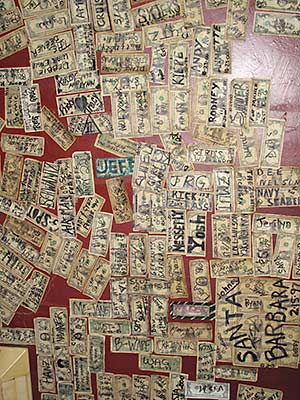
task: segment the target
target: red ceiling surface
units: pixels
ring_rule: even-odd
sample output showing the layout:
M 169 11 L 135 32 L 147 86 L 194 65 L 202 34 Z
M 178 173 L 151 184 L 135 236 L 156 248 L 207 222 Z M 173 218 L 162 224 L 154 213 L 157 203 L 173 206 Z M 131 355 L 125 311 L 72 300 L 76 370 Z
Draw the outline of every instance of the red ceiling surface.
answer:
M 272 118 L 286 118 L 286 127 L 281 165 L 300 166 L 300 158 L 299 154 L 300 140 L 300 38 L 291 38 L 275 36 L 262 36 L 252 33 L 252 29 L 255 1 L 250 0 L 250 7 L 246 41 L 233 41 L 233 51 L 232 74 L 227 77 L 251 78 L 255 77 L 272 79 L 270 114 Z M 87 298 L 78 291 L 68 286 L 64 279 L 56 275 L 52 275 L 41 305 L 35 315 L 25 308 L 20 307 L 11 323 L 10 327 L 33 327 L 33 319 L 38 316 L 49 317 L 49 306 L 69 306 L 69 298 Z M 254 385 L 259 386 L 279 389 L 284 392 L 284 400 L 299 400 L 300 386 L 300 370 L 291 368 L 265 369 L 260 368 L 258 380 Z M 38 134 L 45 137 L 45 153 L 42 159 L 53 162 L 57 159 L 70 157 L 74 151 L 87 150 L 92 152 L 94 167 L 96 157 L 114 157 L 116 156 L 94 147 L 95 135 L 77 137 L 76 141 L 66 153 L 43 131 Z M 138 369 L 138 354 L 112 354 L 109 350 L 109 338 L 106 338 L 105 371 L 122 374 L 151 374 Z M 45 105 L 57 115 L 56 96 L 54 78 L 39 80 L 42 105 Z M 0 61 L 0 67 L 29 66 L 28 50 L 26 49 Z M 226 14 L 226 8 L 206 11 L 203 0 L 204 19 L 206 25 L 225 22 Z M 33 399 L 41 399 L 37 387 L 37 369 L 35 347 L 29 346 L 32 379 Z M 96 178 L 95 174 L 95 191 L 107 199 L 101 211 L 112 212 L 104 179 Z M 189 379 L 195 380 L 196 357 L 183 357 L 182 372 L 189 374 Z M 284 214 L 295 216 L 299 214 L 299 209 L 291 207 L 287 209 L 260 209 L 261 212 Z M 128 233 L 132 231 L 132 223 L 118 225 L 114 224 L 112 231 Z M 1 115 L 4 119 L 4 92 L 1 88 L 0 103 Z M 237 382 L 231 381 L 231 398 L 236 399 Z M 130 177 L 124 177 L 130 198 L 132 194 Z M 107 113 L 111 111 L 110 98 L 105 98 L 105 109 Z M 25 133 L 21 130 L 4 128 L 4 132 L 13 133 Z M 211 243 L 207 243 L 207 259 L 211 258 L 212 254 Z M 191 133 L 183 135 L 186 143 L 192 142 Z M 146 138 L 146 141 L 159 144 L 159 138 Z M 109 299 L 109 291 L 107 287 L 101 299 Z M 83 247 L 88 248 L 88 239 L 80 238 L 83 242 Z M 93 389 L 96 396 L 95 374 L 92 378 Z M 77 210 L 82 202 L 81 198 L 77 205 Z M 66 119 L 61 118 L 62 122 L 66 125 Z M 2 213 L 0 222 L 5 221 Z M 211 227 L 209 222 L 209 235 L 211 235 Z M 212 278 L 212 288 L 216 284 Z M 4 154 L 1 158 L 3 168 Z M 210 169 L 207 165 L 204 169 Z

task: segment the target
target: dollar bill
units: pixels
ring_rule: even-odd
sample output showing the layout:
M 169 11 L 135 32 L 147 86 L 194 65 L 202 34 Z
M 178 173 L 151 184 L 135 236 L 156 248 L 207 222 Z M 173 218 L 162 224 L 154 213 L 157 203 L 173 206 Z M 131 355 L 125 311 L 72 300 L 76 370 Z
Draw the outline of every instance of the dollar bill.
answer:
M 150 376 L 140 375 L 134 375 L 136 374 L 132 375 L 132 400 L 136 400 L 141 399 L 150 400 L 150 391 L 151 387 Z
M 232 256 L 237 258 L 250 257 L 251 255 L 251 223 L 250 214 L 231 214 L 231 225 L 232 247 Z
M 130 93 L 130 100 L 132 113 L 131 118 L 132 116 L 132 127 L 134 136 L 148 136 L 151 134 L 150 121 L 150 100 L 148 91 L 134 91 Z
M 33 78 L 37 80 L 46 78 L 56 76 L 59 71 L 64 73 L 74 71 L 77 67 L 74 50 L 68 52 L 64 52 L 60 54 L 52 55 L 43 58 L 32 60 L 31 65 L 32 63 Z
M 183 172 L 177 171 L 179 172 L 169 172 L 168 177 L 167 184 L 168 190 L 179 190 L 195 192 L 200 191 L 212 191 L 212 172 L 201 171 Z
M 0 242 L 0 262 L 7 267 L 10 271 L 13 270 L 15 274 L 22 278 L 27 278 L 33 269 L 33 267 L 13 251 L 8 248 L 7 246 L 3 245 Z
M 183 400 L 185 399 L 186 383 L 188 379 L 188 374 L 178 373 L 170 373 L 170 399 L 174 399 Z
M 238 168 L 234 170 L 235 176 L 235 194 L 236 200 L 235 198 L 236 210 L 238 212 L 253 212 L 256 210 L 255 197 L 255 193 L 254 186 L 257 186 L 257 182 L 255 182 L 254 171 L 250 168 Z
M 1 264 L 0 266 L 1 280 L 2 278 L 1 284 L 2 286 L 9 289 L 17 295 L 19 295 L 21 298 L 26 296 L 29 289 L 29 282 L 27 282 L 24 278 L 13 272 Z
M 228 0 L 226 19 L 226 37 L 231 40 L 245 40 L 246 34 L 246 25 L 248 18 L 248 12 L 249 2 L 248 0 L 244 0 L 237 2 L 233 0 Z
M 227 124 L 227 88 L 228 84 L 226 78 L 210 78 L 210 90 L 208 108 L 208 112 L 207 125 L 208 127 L 225 128 Z
M 13 200 L 17 200 L 19 190 L 19 186 L 23 165 L 23 156 L 16 154 L 6 153 L 4 162 L 2 180 L 0 188 L 1 194 Z
M 69 3 L 69 7 L 71 23 L 73 25 L 84 23 L 89 24 L 90 20 L 89 2 L 85 0 L 82 1 L 78 4 L 75 0 L 71 0 Z
M 260 188 L 256 189 L 256 201 L 257 207 L 263 208 L 270 207 L 291 207 L 298 206 L 300 202 L 299 193 L 299 186 L 293 187 L 284 187 L 264 188 Z
M 25 218 L 26 210 L 25 206 L 20 202 L 16 201 L 14 201 L 0 194 L 0 211 L 5 213 L 10 216 L 23 220 Z
M 215 377 L 215 372 L 214 368 L 216 361 L 216 346 L 214 343 L 206 342 L 197 342 L 197 362 L 196 375 L 196 379 L 200 381 L 214 381 Z
M 186 214 L 185 210 L 177 210 L 167 209 L 167 242 L 168 244 L 167 249 L 168 253 L 182 254 L 186 254 L 186 246 L 187 242 L 186 238 L 187 234 L 186 219 Z
M 227 0 L 205 0 L 206 7 L 209 9 L 225 7 L 227 4 Z
M 299 226 L 299 221 L 297 218 L 290 216 L 274 214 L 267 214 L 255 213 L 254 215 L 252 229 L 254 232 L 258 232 L 275 233 L 275 234 L 282 233 L 293 234 L 298 232 Z
M 264 132 L 262 140 L 260 159 L 260 167 L 278 168 L 280 167 L 284 136 L 285 128 L 285 121 L 281 120 L 269 119 L 268 125 Z
M 130 324 L 129 320 L 108 319 L 90 318 L 88 319 L 89 327 L 89 331 L 90 335 L 107 335 L 111 336 L 116 335 L 130 335 L 131 331 Z
M 232 53 L 231 42 L 227 39 L 226 34 L 226 24 L 212 24 L 212 37 L 211 60 L 211 70 L 212 74 L 227 74 L 231 73 Z
M 251 400 L 255 398 L 255 396 L 259 395 L 263 399 L 267 400 L 272 398 L 277 400 L 281 400 L 283 397 L 283 392 L 279 390 L 266 388 L 255 386 L 240 384 L 238 385 L 237 400 Z
M 20 87 L 14 86 L 7 86 L 4 91 L 5 109 L 5 123 L 8 128 L 23 128 L 24 126 L 23 114 Z
M 55 371 L 54 368 L 53 360 L 52 356 L 42 356 L 38 355 L 37 357 L 37 361 L 38 383 L 38 388 L 39 392 L 51 392 L 55 393 L 56 389 Z
M 79 70 L 88 71 L 94 71 L 96 68 L 96 57 L 94 41 L 94 32 L 91 23 L 84 23 L 82 24 L 77 24 L 73 27 L 73 31 L 75 43 L 76 51 L 76 57 L 78 68 Z
M 64 398 L 70 400 L 75 400 L 74 386 L 73 383 L 58 382 L 57 385 L 57 390 L 59 398 Z
M 210 399 L 229 400 L 230 392 L 230 387 L 229 383 L 207 382 L 199 381 L 189 381 L 188 379 L 187 383 L 185 396 L 189 398 L 194 399 Z
M 206 214 L 202 212 L 194 211 L 188 211 L 187 214 L 187 256 L 193 256 L 206 257 Z
M 41 176 L 39 190 L 38 202 L 39 206 L 40 206 L 52 209 L 56 208 L 56 201 L 57 191 L 59 172 L 59 165 L 55 163 L 51 163 L 46 161 L 43 163 Z
M 234 170 L 229 167 L 220 168 L 214 169 L 214 175 L 215 197 L 215 212 L 220 213 L 233 212 L 235 208 L 234 199 Z
M 166 298 L 169 294 L 170 286 L 169 282 L 161 280 L 151 280 L 151 281 L 146 278 L 129 278 L 128 281 L 128 287 L 129 293 L 134 294 L 145 294 L 145 293 L 153 296 L 155 295 L 162 296 L 166 296 Z
M 101 78 L 102 87 L 103 95 L 110 95 L 115 92 L 122 91 L 143 90 L 147 90 L 148 86 L 147 78 L 145 75 L 136 73 L 138 74 L 131 74 L 109 75 L 102 75 Z
M 169 377 L 161 375 L 151 375 L 151 400 L 167 400 L 169 395 Z
M 29 17 L 34 16 L 38 14 L 47 12 L 60 10 L 68 8 L 67 7 L 67 1 L 63 0 L 59 2 L 55 0 L 51 0 L 49 1 L 44 5 L 40 3 L 36 4 L 33 0 L 29 2 L 25 0 L 21 0 L 20 3 L 21 9 L 24 16 L 25 17 Z
M 92 161 L 92 157 L 91 152 L 85 151 L 81 151 L 72 153 L 73 169 L 75 184 L 75 195 L 78 197 L 88 197 L 94 195 L 94 182 Z
M 89 250 L 92 254 L 96 254 L 96 255 L 105 257 L 107 253 L 108 249 L 108 244 L 109 244 L 112 225 L 113 215 L 109 213 L 97 212 L 94 215 L 94 216 L 91 234 L 90 245 Z
M 91 375 L 88 369 L 89 363 L 89 359 L 86 357 L 78 356 L 74 356 L 73 359 L 74 384 L 75 393 L 76 392 L 83 392 L 83 393 L 87 392 L 91 392 Z
M 41 249 L 39 258 L 37 262 L 37 266 L 44 271 L 50 273 L 52 273 L 57 257 L 59 253 L 62 242 L 63 239 L 55 233 L 47 232 L 45 240 Z
M 17 235 L 23 239 L 39 247 L 41 246 L 45 239 L 46 233 L 41 229 L 30 222 L 25 220 L 21 220 L 8 216 L 7 215 L 4 225 L 5 228 Z
M 292 264 L 295 251 L 295 235 L 278 234 L 276 239 L 276 243 L 272 260 L 270 275 L 279 277 L 289 279 L 291 272 Z
M 133 9 L 132 13 L 135 25 L 136 28 L 140 28 L 148 25 L 157 24 L 164 21 L 178 17 L 183 15 L 183 6 L 181 2 L 177 0 L 173 1 L 168 0 L 166 1 L 159 0 L 150 4 L 145 5 Z
M 156 236 L 152 235 L 154 236 L 149 236 L 149 242 L 148 240 L 149 248 L 149 277 L 152 279 L 167 279 L 166 262 L 166 236 Z
M 133 276 L 146 276 L 148 270 L 149 256 L 148 249 L 149 251 L 148 240 L 148 235 L 141 233 L 129 233 L 129 243 L 130 275 Z
M 212 39 L 211 32 L 211 27 L 201 26 L 195 30 L 193 46 L 191 58 L 190 69 L 190 73 L 191 77 L 200 78 L 208 75 L 211 50 L 211 43 Z
M 219 365 L 214 367 L 215 377 L 219 379 L 241 380 L 244 381 L 255 382 L 257 381 L 258 369 L 256 368 L 248 368 L 232 366 L 223 365 Z
M 254 271 L 256 276 L 268 276 L 270 275 L 272 260 L 273 249 L 272 248 L 272 234 L 267 232 L 253 232 L 252 237 L 252 243 L 253 261 Z
M 124 336 L 113 336 L 111 339 L 111 352 L 132 353 L 139 353 L 137 354 L 146 353 L 152 353 L 153 349 L 152 339 L 146 337 Z
M 50 320 L 52 331 L 53 338 L 53 342 L 55 345 L 62 346 L 67 346 L 69 341 L 68 324 L 68 311 L 66 307 L 50 307 Z
M 207 320 L 211 320 L 215 319 L 215 305 L 210 303 L 201 303 L 187 302 L 189 301 L 183 302 L 178 301 L 171 303 L 170 311 L 170 315 L 172 319 L 178 318 L 181 319 L 188 319 Z
M 129 199 L 124 180 L 120 177 L 110 179 L 106 180 L 106 184 L 111 205 L 114 216 L 115 221 L 117 224 L 121 224 L 131 222 L 133 219 L 133 214 L 131 205 Z
M 111 27 L 110 16 L 109 16 L 107 0 L 91 0 L 90 5 L 92 14 L 93 26 L 95 31 L 98 32 L 104 32 L 111 31 Z
M 96 375 L 97 389 L 97 394 L 100 399 L 101 397 L 106 400 L 114 400 L 114 379 L 115 375 L 110 373 L 99 373 Z
M 143 51 L 144 50 L 144 46 L 142 32 L 126 32 L 118 33 L 107 32 L 103 33 L 96 33 L 96 49 L 101 52 L 108 53 L 115 53 Z
M 41 156 L 44 154 L 44 146 L 45 138 L 36 136 L 31 136 L 8 134 L 3 133 L 1 136 L 1 145 L 2 151 L 7 152 L 18 154 L 26 155 Z
M 57 396 L 56 394 L 46 393 L 41 393 L 41 400 L 57 400 Z
M 258 34 L 267 35 L 274 35 L 283 36 L 296 37 L 300 35 L 300 29 L 299 14 L 286 13 L 260 12 L 255 12 L 255 15 L 253 28 L 253 32 Z
M 128 399 L 132 399 L 132 380 L 131 376 L 126 375 L 122 375 L 116 374 L 114 377 L 113 382 L 114 382 L 113 386 L 114 390 L 114 399 L 118 400 L 122 400 L 123 398 Z
M 38 318 L 34 318 L 35 341 L 36 349 L 36 353 L 40 356 L 49 356 L 54 353 L 53 352 L 52 339 L 53 341 L 51 329 L 50 318 L 46 318 L 40 317 Z
M 70 353 L 74 355 L 81 355 L 83 356 L 87 354 L 87 345 L 88 347 L 87 338 L 88 338 L 87 331 L 87 318 L 75 316 L 71 316 L 69 319 L 69 328 L 70 336 L 69 341 L 70 349 Z
M 183 258 L 182 256 L 168 255 L 167 258 L 167 272 L 169 277 L 170 285 L 170 298 L 184 298 L 188 296 L 186 277 L 185 272 Z
M 252 81 L 252 90 L 250 95 L 250 99 L 249 106 L 250 104 L 249 121 L 249 127 L 266 127 L 268 124 L 269 115 L 270 97 L 270 89 L 271 83 L 270 79 L 265 79 L 253 78 Z
M 84 288 L 83 293 L 88 296 L 92 297 L 95 299 L 99 299 L 108 283 L 111 275 L 110 262 L 103 258 L 99 258 L 96 262 L 88 278 Z
M 233 276 L 242 276 L 253 275 L 255 270 L 254 263 L 251 258 L 242 258 L 238 259 L 218 260 L 210 260 L 211 274 L 212 277 Z
M 13 67 L 9 68 L 0 68 L 0 87 L 17 86 L 24 86 L 22 85 L 29 86 L 32 82 L 32 72 L 30 67 Z
M 111 131 L 110 133 L 98 133 L 94 146 L 101 149 L 108 151 L 121 157 L 131 157 L 136 155 L 139 150 L 141 145 L 137 142 L 127 139 L 115 139 Z
M 177 21 L 167 22 L 151 25 L 146 25 L 143 27 L 143 31 L 145 39 L 145 43 L 146 47 L 154 47 L 154 45 L 158 45 L 161 43 L 168 43 L 175 40 L 180 40 L 191 39 L 193 35 L 193 31 L 188 23 L 183 20 L 175 20 Z
M 62 243 L 54 265 L 52 273 L 60 276 L 67 279 L 72 267 L 73 260 L 77 257 L 80 251 L 82 245 L 81 241 L 75 238 L 65 238 Z
M 167 356 L 152 355 L 140 354 L 139 357 L 139 369 L 144 371 L 167 372 L 181 372 L 181 357 Z
M 31 203 L 36 204 L 37 200 L 39 185 L 40 180 L 41 176 L 42 164 L 40 161 L 33 159 L 27 158 L 24 162 L 23 170 L 22 174 L 20 187 L 19 192 L 19 200 L 27 203 Z
M 50 279 L 48 275 L 34 269 L 30 278 L 30 288 L 26 298 L 23 301 L 22 305 L 33 312 L 36 313 L 41 303 L 47 287 Z
M 251 80 L 243 79 L 236 78 L 231 81 L 230 86 L 230 90 L 228 110 L 228 126 L 235 128 L 245 128 L 248 122 L 249 116 L 249 105 L 251 85 Z
M 129 260 L 128 247 L 128 235 L 121 233 L 111 232 L 110 253 L 110 262 L 111 272 L 113 276 L 126 276 L 128 273 Z
M 57 383 L 62 382 L 72 382 L 73 380 L 73 373 L 71 357 L 69 353 L 69 349 L 67 345 L 54 345 L 54 366 L 56 378 Z
M 98 113 L 104 111 L 104 105 L 102 97 L 102 94 L 99 90 L 94 92 L 86 92 L 79 94 L 65 95 L 57 98 L 57 105 L 59 116 L 62 117 L 82 114 L 87 113 Z
M 183 140 L 181 132 L 175 132 L 167 133 L 160 134 L 161 140 L 165 149 L 170 152 L 170 162 L 175 172 L 176 171 L 193 171 L 194 169 L 193 164 L 188 161 L 187 156 L 187 149 L 185 144 Z
M 199 8 L 199 5 L 197 0 L 185 0 L 184 3 L 184 20 L 189 23 L 197 25 L 204 25 L 204 24 L 203 9 L 201 4 Z
M 170 130 L 169 111 L 169 94 L 167 86 L 158 86 L 156 87 L 151 87 L 151 123 L 153 134 L 157 134 L 166 133 Z
M 169 80 L 169 89 L 172 90 L 181 90 L 179 89 L 187 90 L 189 85 L 188 64 L 189 66 L 189 55 L 188 51 L 189 47 L 187 42 L 180 43 L 171 43 L 169 46 L 169 72 L 168 76 Z
M 70 21 L 69 14 L 64 10 L 59 11 L 51 12 L 41 15 L 33 17 L 35 18 L 30 18 L 25 20 L 25 24 L 28 34 L 30 38 L 37 38 L 41 36 L 45 36 L 64 31 L 70 29 Z
M 71 31 L 61 33 L 52 35 L 48 37 L 35 39 L 30 41 L 29 48 L 29 53 L 31 60 L 42 59 L 49 58 L 49 56 L 53 56 L 67 52 L 74 51 L 74 43 L 72 33 Z
M 148 295 L 131 295 L 130 300 L 130 306 L 131 328 L 131 334 L 138 336 L 147 336 L 149 333 L 149 321 L 148 323 L 150 311 L 148 301 Z
M 121 73 L 125 74 L 134 73 L 144 73 L 148 72 L 149 68 L 149 54 L 144 54 L 134 53 L 128 54 L 122 53 L 124 54 L 112 55 L 102 55 L 101 60 L 101 72 L 109 74 L 114 73 Z
M 287 166 L 289 167 L 271 168 L 266 167 L 260 168 L 255 168 L 254 172 L 255 187 L 286 186 L 297 186 L 299 183 L 300 172 L 300 168 L 291 166 Z
M 22 240 L 19 236 L 3 227 L 1 227 L 0 237 L 0 241 L 5 245 L 9 247 L 28 261 L 34 264 L 38 259 L 39 257 L 39 251 L 34 247 L 23 239 Z
M 90 373 L 94 373 L 103 372 L 105 368 L 105 336 L 97 335 L 91 335 L 91 333 L 88 337 L 88 350 L 89 362 L 88 366 L 89 370 Z
M 179 322 L 168 322 L 168 333 L 169 337 L 176 339 L 183 339 L 206 340 L 212 340 L 212 326 L 209 322 L 205 324 L 205 322 L 200 324 L 196 323 L 185 323 L 183 324 Z M 194 260 L 197 261 L 199 260 Z
M 105 201 L 103 197 L 96 194 L 92 197 L 86 197 L 83 202 L 76 216 L 76 230 L 82 237 L 87 237 L 90 231 L 92 226 L 94 213 L 101 209 Z
M 42 120 L 44 131 L 64 150 L 66 150 L 74 143 L 75 139 L 71 133 L 67 131 L 63 124 L 59 121 L 55 115 L 45 106 L 43 106 L 42 111 Z
M 56 75 L 55 78 L 56 91 L 57 95 L 63 94 L 67 94 L 77 92 L 84 92 L 97 89 L 98 91 L 101 87 L 99 73 L 96 71 L 77 71 Z
M 127 278 L 110 278 L 110 291 L 112 310 L 112 318 L 129 318 L 129 304 Z
M 159 295 L 155 295 L 157 296 L 152 296 L 151 300 L 150 309 L 150 336 L 166 336 L 168 329 L 168 301 L 167 297 Z
M 71 195 L 63 194 L 59 194 L 57 204 L 58 218 L 60 226 L 60 235 L 63 237 L 71 237 L 75 238 L 76 234 L 75 217 L 75 204 L 74 197 Z
M 190 115 L 189 111 L 190 103 L 190 94 L 188 90 L 178 90 L 174 91 L 170 91 L 170 115 L 171 129 L 176 131 L 188 131 L 190 127 Z
M 256 0 L 256 8 L 260 10 L 261 9 L 272 10 L 277 11 L 287 11 L 300 12 L 300 5 L 299 0 L 291 1 L 293 2 L 287 1 L 283 2 L 279 0 Z
M 110 301 L 101 301 L 82 299 L 70 299 L 70 312 L 72 316 L 92 317 L 103 318 L 112 318 L 112 309 Z
M 180 339 L 155 337 L 154 340 L 154 347 L 155 353 L 160 354 L 168 355 L 187 356 L 194 356 L 197 351 L 197 343 L 195 340 L 185 339 Z
M 197 259 L 199 260 L 191 260 L 189 263 L 190 278 L 191 286 L 192 297 L 192 301 L 197 302 L 208 302 L 212 300 L 212 296 L 211 291 L 209 273 L 209 266 L 207 260 L 203 260 Z
M 14 54 L 23 49 L 27 47 L 29 41 L 27 31 L 24 27 L 22 27 L 18 29 L 1 37 L 0 42 L 0 60 L 1 60 L 9 56 Z
M 168 191 L 167 196 L 167 208 L 169 209 L 171 208 L 175 210 L 190 209 L 201 211 L 212 211 L 213 207 L 213 193 L 197 192 L 193 192 L 181 190 L 171 190 L 173 191 Z
M 239 129 L 239 133 L 237 137 L 238 141 L 238 150 L 240 165 L 245 167 L 252 166 L 258 166 L 258 144 L 257 133 L 255 128 L 244 128 L 240 130 Z
M 296 235 L 295 242 L 295 251 L 293 264 L 292 271 L 292 277 L 293 279 L 297 279 L 300 275 L 300 235 Z
M 96 178 L 113 178 L 119 176 L 125 176 L 132 175 L 134 166 L 134 157 L 130 157 L 126 158 L 96 158 Z
M 109 133 L 113 132 L 112 119 L 111 115 L 106 113 L 100 113 L 102 114 L 84 115 L 79 115 L 75 116 L 67 117 L 68 130 L 76 136 L 80 136 L 87 135 L 105 133 Z M 87 71 L 87 73 L 91 73 L 93 71 Z
M 161 84 L 165 83 L 166 76 L 165 71 L 168 53 L 168 48 L 165 44 L 161 43 L 159 44 L 154 44 L 152 47 L 152 55 L 150 71 L 149 72 L 150 76 L 149 77 L 149 81 L 153 83 L 157 83 Z
M 230 214 L 218 215 L 216 214 L 212 216 L 212 231 L 213 253 L 213 258 L 227 258 L 232 256 L 232 246 L 231 223 L 231 218 Z
M 62 158 L 64 159 L 60 159 L 56 160 L 56 162 L 59 166 L 58 187 L 58 193 L 62 195 L 68 195 L 76 197 L 75 196 L 75 183 L 74 174 L 73 163 L 72 158 Z
M 81 249 L 81 250 L 77 258 L 73 263 L 69 274 L 67 279 L 68 285 L 82 291 L 95 264 L 97 260 L 97 256 L 89 253 L 88 249 Z
M 124 1 L 120 0 L 108 0 L 108 5 L 109 13 L 111 21 L 112 29 L 115 33 L 133 31 L 134 29 L 134 25 L 133 14 L 132 16 L 130 1 L 128 0 Z

